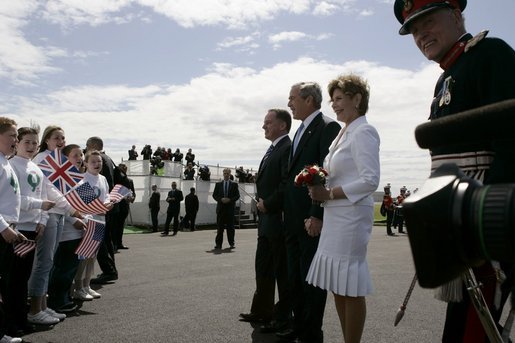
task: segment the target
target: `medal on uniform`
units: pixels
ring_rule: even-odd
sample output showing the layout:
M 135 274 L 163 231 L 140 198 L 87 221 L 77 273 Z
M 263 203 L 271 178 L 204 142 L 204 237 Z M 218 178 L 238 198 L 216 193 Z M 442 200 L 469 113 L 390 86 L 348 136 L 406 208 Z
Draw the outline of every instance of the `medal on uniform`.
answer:
M 452 86 L 454 83 L 454 79 L 453 81 L 452 76 L 448 76 L 445 80 L 444 82 L 442 91 L 442 95 L 439 102 L 439 106 L 441 107 L 445 105 L 449 105 L 451 101 L 451 92 Z

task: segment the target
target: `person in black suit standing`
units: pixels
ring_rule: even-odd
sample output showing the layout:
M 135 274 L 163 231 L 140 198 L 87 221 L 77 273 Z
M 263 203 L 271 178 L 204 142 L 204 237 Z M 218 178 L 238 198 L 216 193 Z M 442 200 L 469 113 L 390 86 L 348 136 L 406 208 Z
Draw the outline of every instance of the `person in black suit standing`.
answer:
M 286 250 L 283 226 L 283 183 L 287 170 L 291 141 L 288 135 L 292 121 L 291 116 L 286 110 L 278 109 L 270 109 L 265 117 L 263 126 L 265 137 L 272 143 L 266 152 L 260 164 L 256 181 L 257 195 L 257 207 L 259 211 L 258 236 L 255 261 L 256 287 L 252 302 L 250 313 L 240 313 L 241 321 L 255 322 L 273 321 L 262 327 L 262 331 L 269 332 L 286 328 L 290 319 L 291 311 L 288 288 Z M 274 317 L 274 301 L 276 280 L 278 289 L 279 301 L 276 307 L 276 313 Z
M 185 198 L 185 206 L 186 214 L 183 219 L 182 226 L 189 227 L 191 231 L 195 231 L 195 222 L 197 213 L 199 209 L 199 201 L 198 197 L 195 193 L 195 188 L 191 186 L 190 192 Z
M 151 214 L 152 228 L 152 232 L 157 232 L 158 230 L 158 216 L 160 209 L 160 193 L 157 189 L 157 185 L 153 184 L 155 185 L 151 185 L 152 193 L 149 200 L 149 207 Z
M 172 236 L 176 235 L 179 227 L 179 223 L 180 203 L 183 199 L 183 194 L 181 190 L 177 189 L 177 185 L 175 181 L 171 183 L 172 190 L 168 192 L 166 200 L 169 203 L 167 211 L 167 219 L 166 217 L 164 232 L 161 234 L 166 237 L 169 233 L 169 227 L 173 218 L 173 231 Z
M 276 334 L 283 341 L 293 341 L 298 338 L 302 342 L 318 343 L 323 341 L 322 323 L 326 299 L 326 291 L 308 284 L 305 280 L 313 257 L 317 248 L 322 225 L 323 209 L 319 204 L 313 204 L 309 196 L 307 187 L 296 187 L 294 183 L 295 176 L 307 165 L 315 164 L 322 166 L 330 145 L 341 129 L 340 125 L 335 121 L 325 116 L 321 112 L 322 93 L 319 84 L 312 82 L 301 82 L 293 85 L 290 91 L 288 105 L 292 112 L 293 118 L 302 122 L 294 137 L 291 150 L 284 195 L 284 215 L 288 261 L 289 285 L 292 291 L 293 299 L 294 324 L 292 329 L 284 330 Z
M 239 189 L 237 184 L 230 180 L 231 175 L 231 171 L 228 167 L 223 170 L 223 180 L 215 184 L 215 188 L 212 195 L 217 202 L 216 212 L 217 214 L 217 227 L 218 225 L 217 234 L 215 240 L 215 249 L 221 249 L 223 241 L 223 237 L 224 229 L 227 228 L 227 240 L 232 250 L 235 246 L 235 232 L 234 225 L 235 203 L 240 197 Z

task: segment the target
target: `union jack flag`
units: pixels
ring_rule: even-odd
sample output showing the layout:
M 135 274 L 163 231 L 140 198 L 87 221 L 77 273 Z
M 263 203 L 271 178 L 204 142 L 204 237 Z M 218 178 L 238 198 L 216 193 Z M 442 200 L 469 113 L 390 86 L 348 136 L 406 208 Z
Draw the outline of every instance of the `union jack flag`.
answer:
M 79 259 L 82 259 L 94 257 L 97 252 L 100 245 L 104 237 L 105 231 L 105 223 L 100 222 L 92 219 L 89 219 L 87 224 L 86 231 L 80 243 L 75 252 L 78 255 Z
M 115 203 L 119 202 L 124 198 L 132 194 L 132 191 L 126 187 L 120 184 L 116 184 L 113 188 L 109 195 L 109 198 L 111 202 Z
M 37 165 L 39 167 L 50 182 L 63 194 L 67 192 L 79 183 L 83 179 L 83 175 L 67 158 L 59 149 L 56 149 L 50 153 Z
M 65 197 L 73 208 L 84 214 L 103 214 L 108 212 L 108 208 L 98 199 L 98 195 L 93 188 L 88 182 L 84 182 L 70 191 L 69 193 L 65 194 Z
M 19 257 L 23 257 L 36 248 L 36 242 L 33 240 L 26 240 L 14 244 L 14 253 Z

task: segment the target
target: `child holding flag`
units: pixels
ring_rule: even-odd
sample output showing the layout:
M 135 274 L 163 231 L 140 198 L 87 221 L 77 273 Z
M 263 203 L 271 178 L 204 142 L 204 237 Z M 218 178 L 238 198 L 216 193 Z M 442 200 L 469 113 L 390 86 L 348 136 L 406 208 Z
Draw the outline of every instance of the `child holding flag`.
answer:
M 15 255 L 9 283 L 8 298 L 13 310 L 11 314 L 13 323 L 16 328 L 22 330 L 26 327 L 27 320 L 30 324 L 47 325 L 58 324 L 59 320 L 44 311 L 40 311 L 35 314 L 28 314 L 26 309 L 27 295 L 27 285 L 33 266 L 35 242 L 43 236 L 48 218 L 48 212 L 56 203 L 47 199 L 47 193 L 43 183 L 44 179 L 43 173 L 31 159 L 36 155 L 39 141 L 37 128 L 23 127 L 18 130 L 18 139 L 16 156 L 12 158 L 10 162 L 18 177 L 21 197 L 21 204 L 19 220 L 16 229 L 27 237 L 31 245 L 31 249 L 22 256 Z
M 19 242 L 27 239 L 22 234 L 15 230 L 15 226 L 18 221 L 21 198 L 20 195 L 17 177 L 7 158 L 14 155 L 17 139 L 16 122 L 10 118 L 0 117 L 0 200 L 0 237 L 0 300 L 0 320 L 0 341 L 13 343 L 22 342 L 20 338 L 8 336 L 6 320 L 11 318 L 10 313 L 4 313 L 4 303 L 9 300 L 5 298 L 7 286 L 4 281 L 8 280 L 14 255 L 13 250 L 13 243 Z
M 91 150 L 86 153 L 85 160 L 86 172 L 84 176 L 83 182 L 87 182 L 96 192 L 100 201 L 105 204 L 107 211 L 112 210 L 113 204 L 109 199 L 109 187 L 106 178 L 99 173 L 102 169 L 102 160 L 100 152 L 96 150 Z M 86 258 L 80 263 L 75 279 L 74 291 L 73 298 L 80 300 L 91 300 L 95 297 L 100 297 L 100 294 L 92 290 L 90 286 L 90 282 L 93 275 L 96 257 L 92 257 Z M 105 213 L 92 215 L 94 220 L 101 221 L 105 221 Z
M 50 307 L 56 309 L 58 312 L 76 307 L 70 296 L 70 291 L 73 281 L 78 269 L 80 261 L 75 253 L 76 250 L 79 245 L 84 234 L 85 223 L 81 219 L 66 215 L 65 217 L 63 230 L 60 239 L 54 258 L 54 263 L 49 282 L 48 293 L 48 303 Z M 62 152 L 81 174 L 83 171 L 83 155 L 82 150 L 79 145 L 73 144 L 64 146 Z
M 44 181 L 48 199 L 56 202 L 55 206 L 49 210 L 49 216 L 46 227 L 42 235 L 38 240 L 32 272 L 28 284 L 28 293 L 31 299 L 29 315 L 35 315 L 43 311 L 61 320 L 67 316 L 56 312 L 52 309 L 47 307 L 46 298 L 50 273 L 53 265 L 54 256 L 64 223 L 64 214 L 68 213 L 80 218 L 79 213 L 73 209 L 60 191 L 45 176 Z M 60 150 L 65 144 L 64 130 L 57 126 L 48 126 L 43 133 L 39 153 L 34 157 L 33 162 L 39 165 L 50 153 L 56 149 Z

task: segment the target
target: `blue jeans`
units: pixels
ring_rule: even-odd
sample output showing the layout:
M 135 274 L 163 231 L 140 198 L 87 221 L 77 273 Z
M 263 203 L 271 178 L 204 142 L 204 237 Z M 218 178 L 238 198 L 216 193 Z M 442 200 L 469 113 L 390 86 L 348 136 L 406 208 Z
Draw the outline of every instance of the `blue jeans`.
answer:
M 50 272 L 53 266 L 54 255 L 58 245 L 64 225 L 64 215 L 55 213 L 49 213 L 49 218 L 43 236 L 39 239 L 36 248 L 36 252 L 32 272 L 28 284 L 28 290 L 29 296 L 44 296 L 47 292 Z

